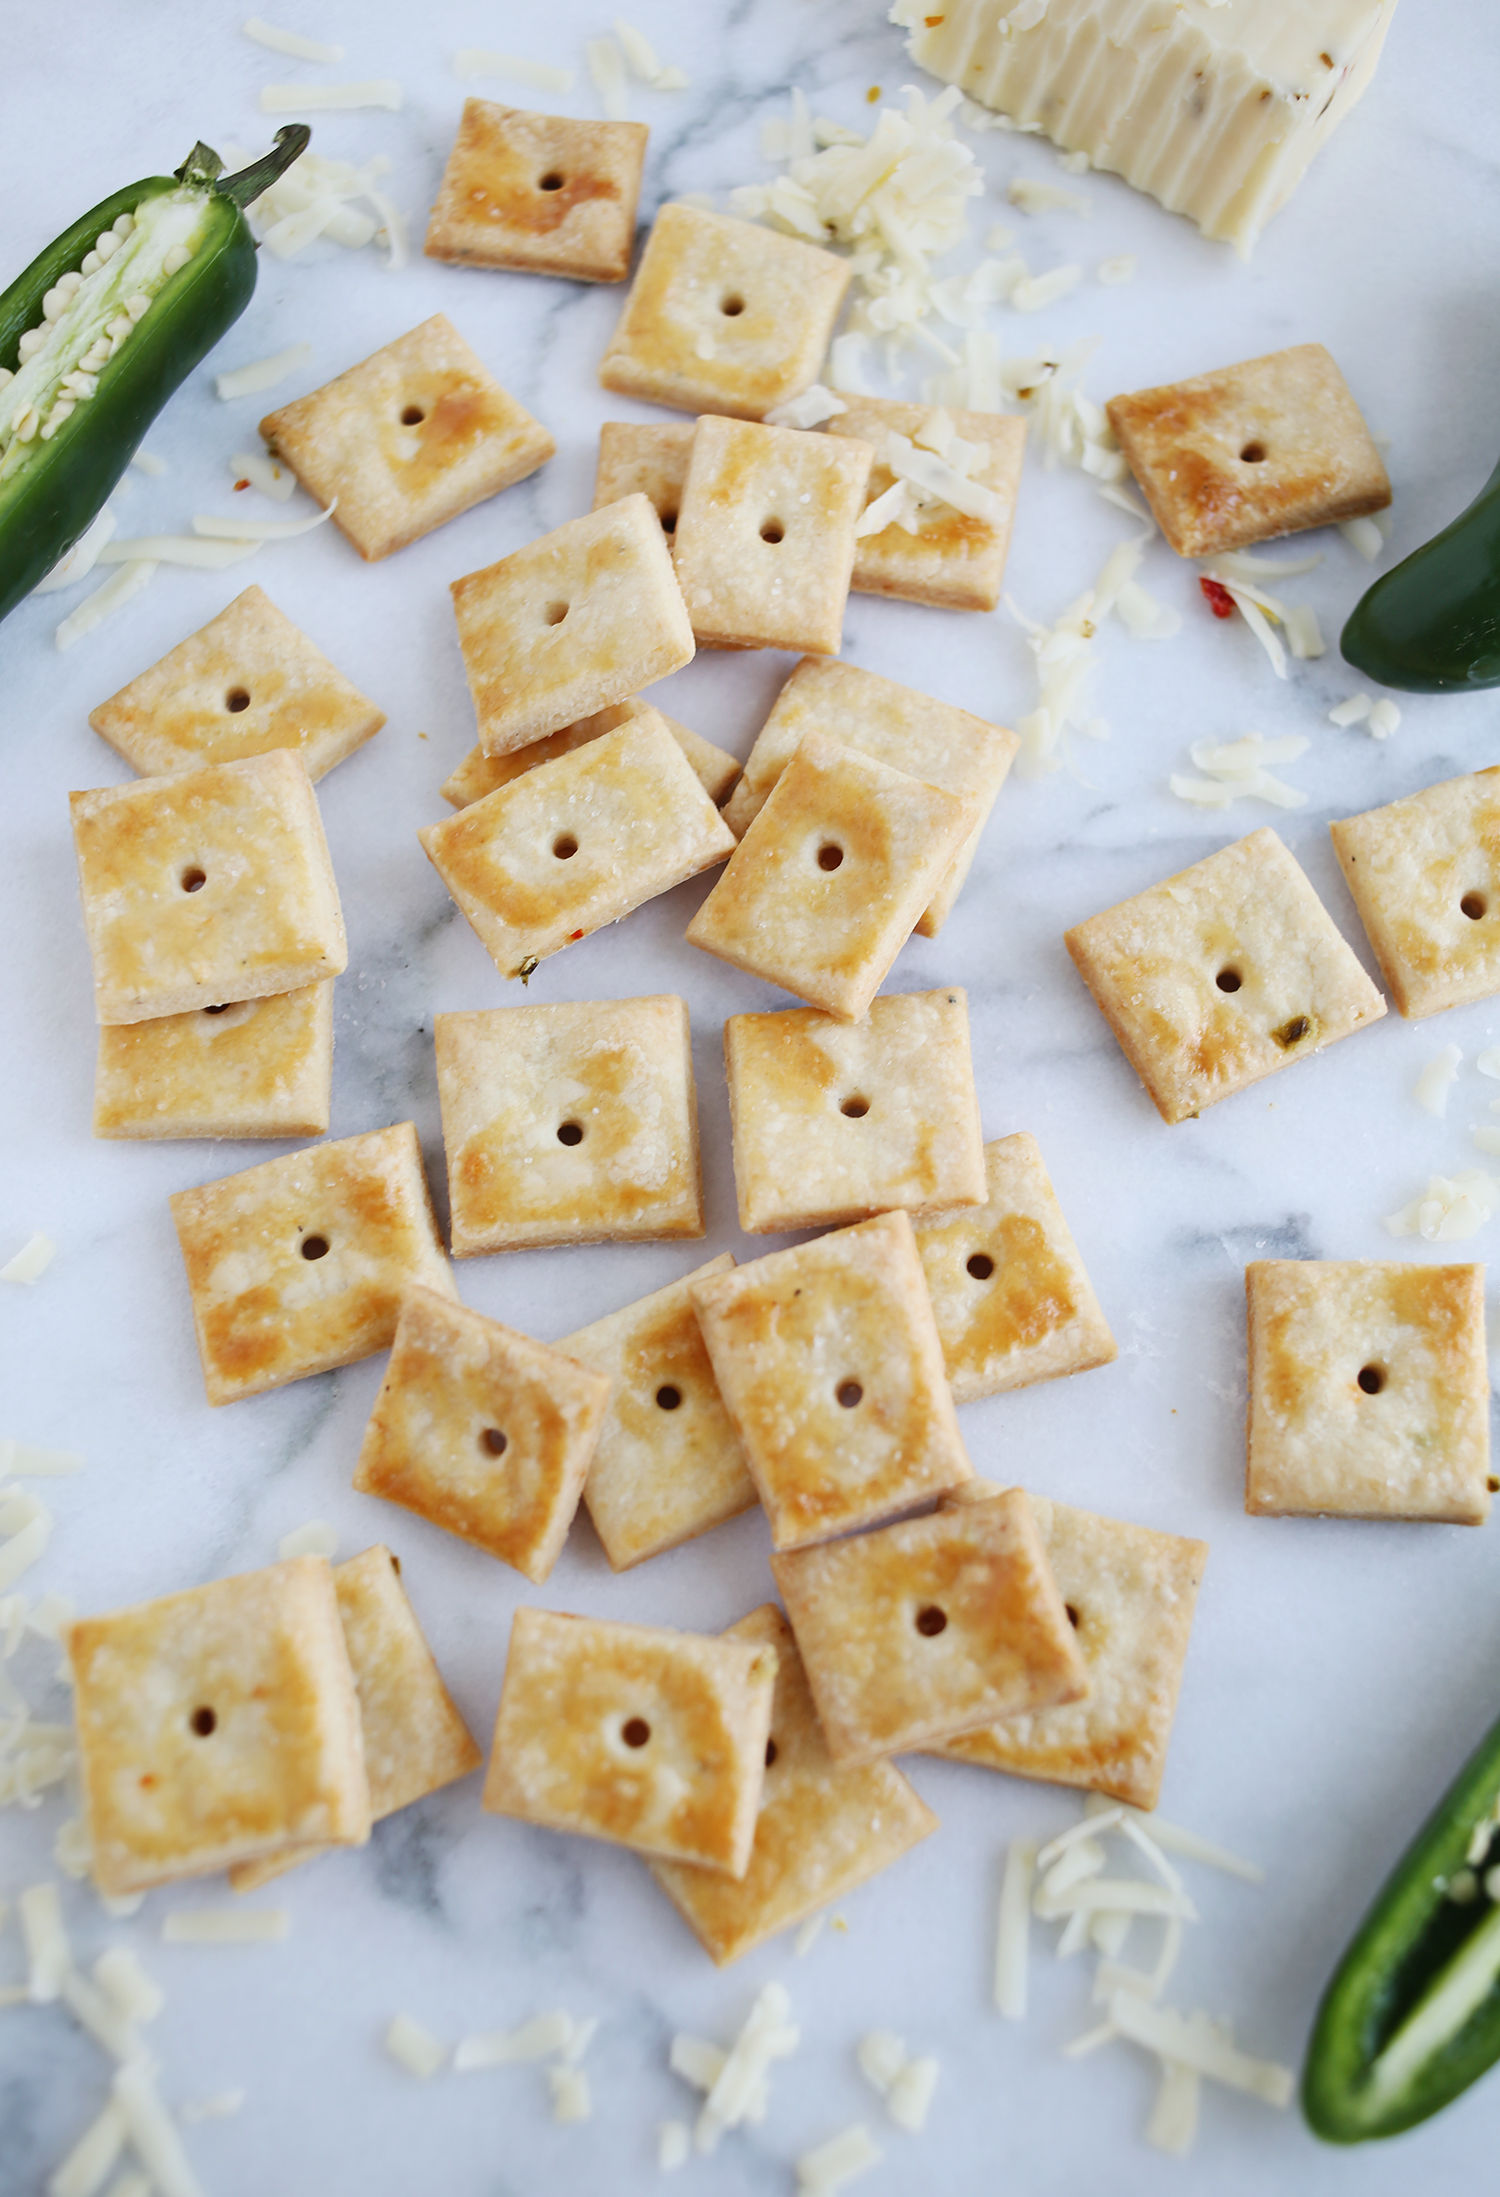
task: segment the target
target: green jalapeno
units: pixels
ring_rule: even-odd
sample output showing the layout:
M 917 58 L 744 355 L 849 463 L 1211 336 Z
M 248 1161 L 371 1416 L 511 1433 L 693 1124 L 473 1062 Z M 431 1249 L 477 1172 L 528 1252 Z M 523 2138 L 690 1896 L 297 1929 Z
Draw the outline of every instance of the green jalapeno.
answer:
M 1324 1994 L 1309 2047 L 1302 2088 L 1303 2109 L 1313 2131 L 1331 2142 L 1350 2143 L 1397 2134 L 1441 2109 L 1500 2058 L 1500 1909 L 1487 1881 L 1500 1861 L 1500 1727 L 1498 1722 L 1485 1737 L 1381 1891 Z
M 1500 468 L 1499 464 L 1477 497 L 1449 526 L 1378 581 L 1363 595 L 1342 631 L 1341 650 L 1347 661 L 1387 686 L 1422 692 L 1471 691 L 1500 685 Z
M 150 177 L 116 192 L 63 232 L 0 297 L 0 619 L 10 611 L 75 543 L 93 521 L 164 403 L 246 307 L 256 280 L 255 244 L 242 210 L 299 156 L 310 140 L 308 127 L 298 124 L 279 129 L 272 152 L 234 177 L 222 178 L 220 158 L 200 142 L 174 177 Z

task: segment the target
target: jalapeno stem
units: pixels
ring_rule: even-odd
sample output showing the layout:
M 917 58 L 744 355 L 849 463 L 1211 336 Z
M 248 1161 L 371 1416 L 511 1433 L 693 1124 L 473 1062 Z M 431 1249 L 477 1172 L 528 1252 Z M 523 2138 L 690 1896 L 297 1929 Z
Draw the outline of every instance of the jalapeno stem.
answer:
M 276 133 L 271 150 L 247 168 L 228 178 L 219 176 L 214 186 L 219 195 L 228 198 L 242 210 L 267 189 L 301 156 L 310 142 L 311 130 L 304 123 L 282 126 Z

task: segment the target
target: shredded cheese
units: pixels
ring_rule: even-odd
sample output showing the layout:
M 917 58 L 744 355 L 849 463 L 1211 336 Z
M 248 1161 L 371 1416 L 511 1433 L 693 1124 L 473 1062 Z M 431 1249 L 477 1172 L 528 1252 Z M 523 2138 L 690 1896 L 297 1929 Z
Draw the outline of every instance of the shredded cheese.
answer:
M 820 383 L 816 382 L 797 396 L 770 410 L 764 416 L 766 424 L 803 429 L 811 429 L 823 425 L 828 419 L 847 412 L 848 408 L 841 397 Z
M 347 83 L 342 85 L 307 86 L 287 85 L 262 87 L 258 104 L 263 113 L 271 114 L 334 111 L 373 107 L 399 112 L 403 102 L 402 86 L 390 78 Z
M 283 1536 L 278 1545 L 278 1559 L 286 1560 L 305 1555 L 321 1556 L 331 1560 L 338 1550 L 339 1540 L 337 1529 L 326 1520 L 312 1520 Z
M 215 375 L 215 390 L 221 400 L 229 401 L 261 392 L 275 386 L 311 358 L 314 349 L 310 342 L 301 341 L 261 360 Z
M 1288 2106 L 1294 2092 L 1295 2076 L 1289 2068 L 1244 2054 L 1171 2009 L 1149 2005 L 1134 1993 L 1119 1991 L 1110 2000 L 1110 2019 L 1120 2034 L 1173 2061 L 1221 2083 L 1259 2097 L 1278 2108 Z
M 151 580 L 157 569 L 156 560 L 144 559 L 126 565 L 96 590 L 58 625 L 55 634 L 55 645 L 59 651 L 65 650 L 127 602 Z
M 1032 1888 L 1038 1857 L 1035 1841 L 1013 1840 L 1008 1847 L 1000 1895 L 994 1985 L 995 2005 L 1003 2017 L 1012 2020 L 1024 2020 L 1027 2009 L 1029 1919 Z
M 562 2010 L 554 2010 L 534 2017 L 514 2030 L 471 2035 L 461 2040 L 454 2053 L 454 2068 L 460 2072 L 545 2058 L 566 2050 L 572 2041 L 574 2029 L 572 2018 Z
M 107 504 L 75 544 L 33 589 L 33 594 L 45 594 L 77 584 L 92 570 L 102 547 L 114 534 L 117 522 L 113 511 Z
M 589 74 L 607 118 L 613 120 L 629 119 L 624 63 L 618 46 L 607 36 L 586 41 L 585 58 Z
M 264 47 L 289 57 L 330 64 L 340 62 L 344 57 L 344 47 L 337 45 L 322 44 L 272 26 L 259 17 L 252 17 L 242 25 L 243 35 Z
M 153 571 L 159 562 L 211 570 L 226 568 L 255 553 L 260 546 L 259 542 L 242 540 L 208 541 L 189 536 L 157 535 L 107 543 L 100 553 L 100 563 L 131 565 L 149 562 Z
M 125 2117 L 129 2139 L 154 2184 L 159 2197 L 203 2197 L 202 2187 L 192 2170 L 172 2122 L 156 2092 L 150 2065 L 139 2059 L 119 2069 L 113 2080 L 113 2094 Z
M 283 1941 L 290 1935 L 290 1914 L 284 1909 L 210 1908 L 179 1909 L 163 1917 L 161 1940 L 166 1943 L 221 1944 Z
M 909 2060 L 904 2041 L 889 2031 L 875 2031 L 867 2034 L 860 2040 L 856 2053 L 857 2064 L 864 2077 L 883 2097 Z
M 1398 729 L 1401 722 L 1401 712 L 1397 705 L 1386 697 L 1373 704 L 1367 715 L 1368 729 L 1374 737 L 1382 739 L 1388 738 Z
M 1338 523 L 1341 535 L 1364 561 L 1371 564 L 1378 560 L 1384 546 L 1384 534 L 1373 517 L 1365 516 Z
M 553 2105 L 553 2120 L 560 2123 L 580 2122 L 589 2119 L 592 2113 L 591 2093 L 587 2075 L 581 2069 L 563 2065 L 549 2068 L 547 2074 Z
M 659 2123 L 657 2161 L 661 2171 L 675 2171 L 684 2165 L 689 2157 L 691 2134 L 687 2124 L 673 2119 Z
M 1423 1068 L 1414 1090 L 1415 1102 L 1440 1120 L 1446 1117 L 1448 1099 L 1464 1055 L 1457 1045 L 1449 1044 Z
M 445 2063 L 449 2049 L 412 2017 L 399 2012 L 388 2025 L 384 2040 L 387 2053 L 419 2080 L 428 2079 Z
M 883 2155 L 862 2123 L 855 2123 L 823 2144 L 799 2155 L 796 2161 L 798 2177 L 798 2197 L 830 2197 L 882 2161 Z
M 918 2134 L 924 2129 L 939 2075 L 938 2061 L 930 2055 L 908 2060 L 893 2079 L 886 2096 L 887 2109 L 893 2121 L 909 2133 Z
M 1417 1235 L 1430 1242 L 1459 1241 L 1473 1236 L 1492 1216 L 1500 1196 L 1500 1182 L 1479 1170 L 1467 1170 L 1452 1178 L 1431 1176 L 1426 1191 L 1395 1214 L 1385 1217 L 1383 1225 L 1393 1237 Z
M 19 1251 L 0 1269 L 0 1280 L 24 1284 L 34 1284 L 46 1270 L 56 1253 L 56 1245 L 44 1234 L 38 1232 L 29 1238 Z
M 771 2064 L 794 2053 L 799 2041 L 799 2031 L 789 2023 L 790 2001 L 784 1987 L 775 1981 L 763 1987 L 711 2086 L 695 2127 L 695 2146 L 700 2153 L 712 2153 L 722 2135 L 748 2118 L 762 2092 Z
M 537 89 L 564 94 L 571 91 L 576 80 L 574 71 L 539 63 L 505 52 L 479 47 L 465 47 L 455 53 L 453 63 L 454 73 L 461 79 L 499 77 Z
M 1010 203 L 1029 214 L 1052 209 L 1064 210 L 1086 217 L 1091 213 L 1090 202 L 1085 195 L 1059 186 L 1019 177 L 1011 180 L 1006 194 Z
M 161 1989 L 142 1967 L 136 1954 L 127 1946 L 112 1946 L 95 1961 L 93 1974 L 125 2019 L 146 2024 L 156 2018 L 165 2003 L 165 1996 Z
M 257 491 L 281 502 L 288 501 L 294 492 L 297 484 L 294 476 L 280 465 L 264 455 L 253 453 L 236 453 L 229 460 L 231 474 L 236 481 L 245 480 Z
M 95 2197 L 123 2149 L 127 2136 L 127 2122 L 119 2103 L 113 2098 L 82 2134 L 49 2178 L 47 2184 L 48 2197 Z
M 613 28 L 627 67 L 636 78 L 659 91 L 688 89 L 688 79 L 680 68 L 663 66 L 646 36 L 635 26 L 618 17 L 614 21 Z
M 29 1444 L 14 1438 L 0 1437 L 0 1479 L 9 1474 L 21 1477 L 42 1477 L 69 1476 L 82 1469 L 86 1461 L 82 1453 L 56 1450 Z

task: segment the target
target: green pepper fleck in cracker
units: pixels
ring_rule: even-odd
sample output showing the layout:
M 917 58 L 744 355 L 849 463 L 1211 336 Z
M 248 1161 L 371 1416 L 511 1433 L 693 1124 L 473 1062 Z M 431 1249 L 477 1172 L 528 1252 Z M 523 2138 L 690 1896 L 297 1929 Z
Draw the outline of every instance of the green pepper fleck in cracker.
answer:
M 199 143 L 175 176 L 146 178 L 102 201 L 54 241 L 0 297 L 0 618 L 5 617 L 86 531 L 119 479 L 152 421 L 182 381 L 241 314 L 255 288 L 255 243 L 242 211 L 306 149 L 311 131 L 298 123 L 278 130 L 272 152 L 234 177 L 222 178 L 219 156 Z

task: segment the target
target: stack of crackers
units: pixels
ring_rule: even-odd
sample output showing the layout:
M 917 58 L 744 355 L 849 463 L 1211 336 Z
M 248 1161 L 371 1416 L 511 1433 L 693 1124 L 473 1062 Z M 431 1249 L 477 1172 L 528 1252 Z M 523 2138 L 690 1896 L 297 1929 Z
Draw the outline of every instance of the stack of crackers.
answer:
M 937 1823 L 893 1759 L 921 1751 L 1155 1805 L 1206 1546 L 975 1478 L 956 1415 L 964 1402 L 1110 1363 L 1116 1348 L 1032 1137 L 983 1138 L 963 991 L 880 993 L 906 938 L 940 934 L 1019 744 L 1011 732 L 837 659 L 850 587 L 948 608 L 992 609 L 1000 591 L 1023 434 L 1017 420 L 851 400 L 814 432 L 767 418 L 813 382 L 846 291 L 848 267 L 816 246 L 680 205 L 658 214 L 601 371 L 605 387 L 694 414 L 691 425 L 604 427 L 593 510 L 451 585 L 479 743 L 441 789 L 456 813 L 418 836 L 502 975 L 527 979 L 546 957 L 721 862 L 687 941 L 804 1003 L 733 1015 L 724 1028 L 738 1216 L 745 1233 L 822 1232 L 739 1265 L 726 1254 L 560 1341 L 541 1342 L 460 1303 L 410 1123 L 309 1148 L 173 1198 L 209 1400 L 219 1405 L 389 1348 L 352 1483 L 544 1584 L 583 1505 L 614 1570 L 644 1563 L 760 1506 L 779 1596 L 713 1637 L 526 1607 L 514 1617 L 483 1806 L 636 1849 L 715 1961 L 729 1961 L 895 1860 Z M 383 720 L 255 589 L 93 715 L 146 779 L 73 799 L 101 1024 L 101 1135 L 319 1135 L 327 1126 L 328 993 L 345 945 L 312 782 Z M 224 1866 L 243 1888 L 368 1827 L 479 1763 L 382 1544 L 338 1568 L 308 1556 L 76 1626 L 72 1652 L 97 1881 L 117 1893 Z M 434 1029 L 454 1257 L 706 1233 L 688 1007 L 656 996 L 450 1012 Z M 1068 947 L 1165 1119 L 1174 1122 L 1384 1012 L 1384 1005 L 1275 834 L 1262 833 L 1071 932 Z M 368 560 L 385 556 L 543 464 L 554 444 L 439 316 L 262 423 L 267 440 Z M 1251 1509 L 1340 1508 L 1470 1518 L 1484 1499 L 1471 1269 L 1442 1270 L 1426 1294 L 1352 1272 L 1376 1394 L 1415 1332 L 1430 1346 L 1423 1393 L 1407 1352 L 1388 1448 L 1411 1451 L 1457 1366 L 1451 1442 L 1404 1510 L 1367 1458 L 1319 1448 L 1329 1413 L 1286 1412 L 1297 1350 L 1323 1364 L 1326 1286 L 1252 1267 Z M 449 262 L 610 282 L 627 276 L 646 132 L 631 124 L 580 124 L 469 101 L 426 245 Z M 786 648 L 798 656 L 743 766 L 643 697 L 702 648 Z M 963 443 L 978 510 L 863 525 L 922 436 L 928 451 Z M 1475 957 L 1432 989 L 1432 959 L 1388 924 L 1388 956 L 1430 1005 L 1468 994 Z M 1341 826 L 1340 855 L 1380 910 L 1390 833 Z

